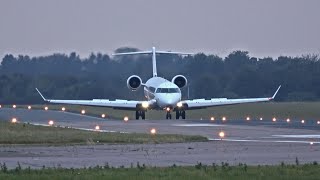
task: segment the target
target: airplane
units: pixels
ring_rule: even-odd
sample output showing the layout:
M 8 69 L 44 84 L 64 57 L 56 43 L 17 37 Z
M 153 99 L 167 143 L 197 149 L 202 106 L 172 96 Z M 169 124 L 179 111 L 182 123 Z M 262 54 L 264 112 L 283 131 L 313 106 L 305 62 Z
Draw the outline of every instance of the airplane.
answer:
M 51 103 L 95 106 L 110 107 L 115 109 L 130 110 L 136 111 L 135 116 L 137 120 L 141 117 L 141 119 L 145 119 L 147 110 L 162 110 L 166 111 L 166 119 L 172 119 L 171 111 L 176 113 L 176 119 L 180 118 L 185 119 L 186 117 L 186 110 L 206 108 L 209 107 L 236 104 L 271 101 L 273 100 L 281 87 L 280 85 L 272 97 L 262 98 L 232 99 L 223 98 L 201 99 L 181 100 L 181 88 L 187 87 L 187 78 L 182 75 L 177 75 L 173 77 L 171 81 L 158 76 L 157 73 L 156 58 L 156 54 L 167 54 L 190 55 L 194 55 L 190 53 L 186 53 L 166 51 L 157 51 L 154 46 L 151 51 L 144 51 L 120 53 L 113 54 L 113 56 L 148 54 L 152 54 L 153 76 L 144 83 L 140 77 L 136 75 L 130 76 L 127 80 L 127 87 L 133 91 L 135 91 L 142 86 L 144 87 L 144 94 L 146 98 L 146 101 L 124 100 L 118 99 L 114 100 L 104 99 L 80 100 L 66 100 L 46 99 L 36 87 L 36 89 L 44 101 Z

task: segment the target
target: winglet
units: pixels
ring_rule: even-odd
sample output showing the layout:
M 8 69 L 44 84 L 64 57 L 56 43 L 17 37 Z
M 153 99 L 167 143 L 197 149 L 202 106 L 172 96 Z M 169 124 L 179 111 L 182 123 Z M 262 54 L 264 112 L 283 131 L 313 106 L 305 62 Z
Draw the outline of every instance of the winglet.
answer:
M 44 101 L 48 101 L 41 93 L 38 89 L 39 88 L 35 88 Z
M 271 99 L 274 99 L 281 87 L 281 85 L 280 85 L 274 94 Z

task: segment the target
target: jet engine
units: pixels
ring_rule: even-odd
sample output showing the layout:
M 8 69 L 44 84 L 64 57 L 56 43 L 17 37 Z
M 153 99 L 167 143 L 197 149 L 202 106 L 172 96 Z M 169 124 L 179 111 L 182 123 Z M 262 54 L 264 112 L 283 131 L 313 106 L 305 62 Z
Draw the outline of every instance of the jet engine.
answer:
M 187 80 L 185 76 L 181 75 L 177 75 L 173 77 L 171 82 L 175 84 L 180 88 L 182 88 L 186 86 L 187 84 Z
M 127 80 L 127 87 L 133 91 L 135 91 L 141 86 L 142 82 L 141 78 L 140 77 L 136 75 L 134 75 L 130 76 Z

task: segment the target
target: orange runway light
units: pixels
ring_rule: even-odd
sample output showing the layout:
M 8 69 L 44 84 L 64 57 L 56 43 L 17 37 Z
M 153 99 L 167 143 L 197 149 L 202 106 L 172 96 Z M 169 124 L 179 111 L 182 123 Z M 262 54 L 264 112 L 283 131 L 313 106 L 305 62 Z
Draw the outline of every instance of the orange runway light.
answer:
M 98 125 L 96 125 L 95 128 L 95 130 L 100 130 L 100 126 Z
M 67 109 L 64 107 L 62 107 L 61 110 L 64 111 Z
M 221 139 L 225 137 L 225 133 L 222 131 L 220 131 L 219 134 L 219 136 Z
M 48 109 L 47 105 L 44 109 L 47 111 Z
M 126 122 L 129 120 L 128 116 L 125 116 L 124 119 L 125 123 Z
M 54 121 L 52 120 L 51 120 L 47 123 L 51 126 L 54 125 Z
M 286 122 L 288 122 L 289 124 L 290 120 L 289 117 L 288 119 L 287 117 Z
M 11 107 L 16 108 L 16 105 L 14 105 Z
M 85 110 L 81 110 L 81 114 L 85 114 L 87 112 Z
M 276 118 L 275 117 L 271 120 L 274 122 L 276 122 Z
M 102 114 L 101 117 L 104 118 L 107 116 L 104 114 Z
M 156 134 L 156 129 L 154 128 L 153 127 L 150 131 L 151 134 Z
M 11 122 L 13 123 L 17 123 L 17 119 L 16 118 L 12 118 Z

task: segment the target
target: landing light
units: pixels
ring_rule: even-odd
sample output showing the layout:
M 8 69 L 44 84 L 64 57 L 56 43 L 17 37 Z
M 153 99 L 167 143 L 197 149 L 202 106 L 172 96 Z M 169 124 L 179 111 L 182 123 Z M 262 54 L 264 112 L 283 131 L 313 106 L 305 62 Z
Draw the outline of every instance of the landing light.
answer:
M 301 123 L 304 124 L 305 122 L 305 120 L 301 120 Z
M 95 130 L 100 130 L 100 126 L 98 125 L 96 125 L 95 128 Z
M 149 103 L 147 102 L 142 102 L 142 107 L 144 108 L 148 108 L 149 107 Z
M 47 111 L 48 109 L 47 105 L 44 109 Z
M 2 108 L 1 104 L 0 107 L 1 108 Z
M 276 122 L 276 118 L 275 117 L 271 120 L 274 122 Z
M 102 114 L 101 117 L 104 118 L 107 116 L 104 114 Z
M 47 123 L 51 126 L 54 125 L 54 121 L 52 120 L 51 120 Z
M 85 114 L 87 112 L 85 110 L 81 110 L 81 114 Z
M 61 110 L 64 111 L 67 109 L 64 107 L 62 107 Z
M 29 111 L 31 108 L 31 106 L 28 106 Z
M 11 107 L 16 108 L 16 105 L 14 105 Z
M 260 120 L 261 121 L 264 119 L 261 117 Z
M 219 136 L 221 139 L 225 137 L 225 133 L 222 131 L 220 131 L 219 134 Z
M 286 120 L 289 124 L 290 120 L 288 117 Z
M 156 129 L 154 128 L 153 127 L 150 131 L 151 134 L 156 134 Z
M 182 107 L 183 103 L 182 105 L 182 102 L 178 102 L 177 104 L 177 108 L 178 106 L 179 108 Z
M 226 121 L 226 117 L 222 117 L 222 121 Z
M 246 117 L 246 120 L 249 121 L 250 119 L 250 117 Z
M 11 122 L 13 123 L 17 123 L 17 119 L 16 118 L 12 118 Z
M 317 121 L 318 126 L 320 123 L 320 121 Z
M 210 120 L 213 121 L 216 119 L 213 117 L 211 117 Z
M 166 111 L 170 111 L 170 108 L 168 107 L 167 106 Z
M 129 120 L 128 116 L 125 116 L 124 119 L 125 123 L 126 122 Z
M 310 141 L 310 145 L 313 145 L 315 143 L 311 142 Z

